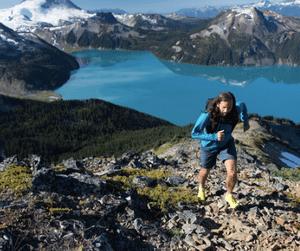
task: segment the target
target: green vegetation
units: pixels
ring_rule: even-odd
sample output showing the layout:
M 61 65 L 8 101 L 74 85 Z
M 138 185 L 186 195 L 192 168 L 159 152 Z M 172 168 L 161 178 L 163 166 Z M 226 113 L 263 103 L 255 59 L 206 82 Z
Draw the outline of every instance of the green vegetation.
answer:
M 118 175 L 110 176 L 104 176 L 103 178 L 105 179 L 114 181 L 119 182 L 122 184 L 122 188 L 125 189 L 134 188 L 135 186 L 132 182 L 135 176 L 144 176 L 157 180 L 165 178 L 171 175 L 171 174 L 168 170 L 160 169 L 147 170 L 147 169 L 126 168 L 125 168 L 118 172 Z
M 45 103 L 27 100 L 21 100 L 0 96 L 0 102 L 1 106 L 0 115 L 0 138 L 4 143 L 5 152 L 7 156 L 16 155 L 21 158 L 27 157 L 30 154 L 37 154 L 43 157 L 46 161 L 53 162 L 58 162 L 69 157 L 78 158 L 82 158 L 88 156 L 109 156 L 113 155 L 117 156 L 129 150 L 140 152 L 157 147 L 167 142 L 175 142 L 184 137 L 189 137 L 190 131 L 190 126 L 184 127 L 178 127 L 168 122 L 131 109 L 122 107 L 100 100 L 74 101 L 59 101 L 51 103 Z
M 276 170 L 271 173 L 275 176 L 279 176 L 282 177 L 287 180 L 298 181 L 300 181 L 300 167 L 296 168 L 281 168 L 280 170 Z
M 65 168 L 64 164 L 60 163 L 56 165 L 53 167 L 53 169 L 54 171 L 60 173 L 58 172 L 62 172 L 66 170 L 66 166 Z
M 23 193 L 31 188 L 32 184 L 32 175 L 30 170 L 28 167 L 12 165 L 2 172 L 0 172 L 0 192 L 12 191 L 15 195 L 19 196 L 23 194 Z
M 168 142 L 164 144 L 163 144 L 160 146 L 154 149 L 154 153 L 157 155 L 163 154 L 164 153 L 170 148 L 174 145 L 173 144 L 169 142 Z
M 176 207 L 179 202 L 191 203 L 195 203 L 198 201 L 196 196 L 193 192 L 192 189 L 181 186 L 179 187 L 170 187 L 166 185 L 161 185 L 159 184 L 154 187 L 143 187 L 145 188 L 138 187 L 132 182 L 135 176 L 145 176 L 155 180 L 165 179 L 172 174 L 168 170 L 164 169 L 147 170 L 143 169 L 126 168 L 121 170 L 117 175 L 112 176 L 108 176 L 102 177 L 108 181 L 112 181 L 117 183 L 121 183 L 123 189 L 136 189 L 137 193 L 141 196 L 146 197 L 150 200 L 150 205 L 154 207 L 159 208 L 162 212 L 166 212 L 170 207 Z
M 137 191 L 139 195 L 145 196 L 149 198 L 152 206 L 160 208 L 163 212 L 167 212 L 169 207 L 176 207 L 179 202 L 190 203 L 197 203 L 198 201 L 197 197 L 190 188 L 182 187 L 170 187 L 163 185 L 157 185 L 156 187 L 152 188 L 148 187 L 142 188 L 137 188 Z
M 173 228 L 168 231 L 171 236 L 176 236 L 180 237 L 180 238 L 184 236 L 183 230 L 181 228 L 175 227 Z
M 296 195 L 289 192 L 287 192 L 285 193 L 287 197 L 291 200 L 289 203 L 292 207 L 296 207 L 296 208 L 300 206 L 300 197 Z M 300 224 L 299 225 L 300 227 Z
M 69 208 L 50 208 L 48 209 L 51 214 L 60 214 L 69 213 L 73 210 Z

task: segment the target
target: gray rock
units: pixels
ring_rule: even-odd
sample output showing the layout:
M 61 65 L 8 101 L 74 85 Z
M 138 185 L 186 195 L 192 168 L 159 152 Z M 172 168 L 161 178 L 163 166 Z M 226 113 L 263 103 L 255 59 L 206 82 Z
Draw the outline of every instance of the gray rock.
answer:
M 10 157 L 3 160 L 0 164 L 0 171 L 4 171 L 8 166 L 12 165 L 16 165 L 18 164 L 18 160 L 16 155 L 11 157 Z
M 178 176 L 171 176 L 166 179 L 166 183 L 171 186 L 179 186 L 179 185 L 184 183 L 185 181 L 186 183 L 186 179 L 184 177 Z
M 39 156 L 35 155 L 31 155 L 29 158 L 29 165 L 31 168 L 33 175 L 40 169 L 44 166 L 43 165 L 42 158 Z
M 228 236 L 227 235 L 227 239 L 230 239 L 239 241 L 243 241 L 248 242 L 252 240 L 253 240 L 253 234 L 241 232 L 236 232 L 234 233 L 233 233 Z
M 125 207 L 128 203 L 125 199 L 121 198 L 119 198 L 111 194 L 107 194 L 103 196 L 102 196 L 99 201 L 101 204 L 105 206 L 106 211 L 110 211 L 110 212 L 118 210 L 120 208 L 125 208 Z
M 144 164 L 138 160 L 136 159 L 134 159 L 130 161 L 128 165 L 129 166 L 133 168 L 144 168 Z
M 133 225 L 135 229 L 138 233 L 140 232 L 143 226 L 143 222 L 141 218 L 136 218 L 133 223 Z
M 153 187 L 156 183 L 156 181 L 155 180 L 145 176 L 135 176 L 132 181 L 133 184 L 137 186 L 142 188 L 147 187 Z
M 279 183 L 276 183 L 273 185 L 274 189 L 278 190 L 277 191 L 277 192 L 281 192 L 286 190 L 288 187 L 288 186 L 284 184 L 277 182 Z
M 47 191 L 51 189 L 52 184 L 54 184 L 56 180 L 55 174 L 54 171 L 48 168 L 42 168 L 34 173 L 33 175 L 32 185 L 32 189 L 37 192 L 38 191 Z
M 219 238 L 218 241 L 219 242 L 223 244 L 225 248 L 225 250 L 231 250 L 229 251 L 234 250 L 236 249 L 228 242 L 224 239 L 223 238 Z
M 96 250 L 107 251 L 113 251 L 113 249 L 109 242 L 109 240 L 106 234 L 104 233 L 94 239 L 93 244 L 96 249 Z
M 188 235 L 186 235 L 184 239 L 185 243 L 189 245 L 187 246 L 191 246 L 195 248 L 196 248 L 197 244 L 196 243 L 193 239 L 192 236 Z M 198 248 L 197 250 L 199 250 Z
M 146 152 L 141 155 L 140 160 L 144 165 L 145 166 L 149 168 L 156 168 L 160 166 L 165 164 L 165 161 L 162 159 L 161 159 L 152 152 Z
M 95 175 L 100 176 L 107 175 L 111 175 L 115 173 L 120 172 L 121 168 L 121 165 L 112 163 L 110 163 L 103 171 L 94 173 Z
M 64 169 L 63 173 L 68 174 L 75 172 L 80 173 L 80 172 L 84 172 L 83 166 L 81 162 L 77 161 L 72 158 L 71 158 L 67 160 L 64 160 L 63 162 L 63 166 L 64 164 L 65 170 Z
M 186 223 L 190 224 L 194 224 L 197 220 L 197 217 L 195 213 L 194 213 L 190 210 L 185 210 L 181 212 L 179 212 L 177 213 L 179 218 L 179 220 L 181 220 Z
M 192 233 L 196 228 L 197 230 L 197 225 L 195 224 L 189 224 L 187 223 L 183 225 L 182 228 L 185 234 L 188 235 Z
M 206 228 L 200 225 L 197 225 L 197 227 L 195 231 L 198 235 L 198 236 L 202 236 L 203 235 L 208 233 L 206 232 L 208 232 Z
M 259 209 L 256 205 L 255 207 L 252 207 L 249 211 L 248 218 L 250 221 L 254 221 L 258 219 L 259 216 L 260 218 L 261 214 L 259 211 Z
M 8 231 L 4 230 L 0 230 L 0 250 L 10 250 L 14 248 L 14 244 L 13 237 Z

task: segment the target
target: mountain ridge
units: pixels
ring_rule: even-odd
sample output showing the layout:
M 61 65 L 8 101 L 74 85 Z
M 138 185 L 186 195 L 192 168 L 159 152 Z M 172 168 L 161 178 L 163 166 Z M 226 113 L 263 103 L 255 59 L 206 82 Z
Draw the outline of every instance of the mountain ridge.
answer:
M 243 9 L 234 9 L 223 12 L 215 18 L 211 20 L 207 27 L 182 38 L 170 46 L 158 49 L 158 55 L 167 59 L 171 59 L 175 61 L 208 65 L 269 65 L 278 64 L 299 65 L 297 43 L 299 32 L 299 20 L 291 17 L 285 17 L 276 13 L 268 11 L 262 12 L 255 8 L 245 8 Z
M 26 33 L 21 35 L 0 23 L 0 93 L 10 95 L 21 95 L 32 91 L 53 89 L 59 86 L 69 79 L 71 71 L 78 68 L 79 66 L 76 60 L 73 56 L 67 54 L 52 46 L 33 33 Z

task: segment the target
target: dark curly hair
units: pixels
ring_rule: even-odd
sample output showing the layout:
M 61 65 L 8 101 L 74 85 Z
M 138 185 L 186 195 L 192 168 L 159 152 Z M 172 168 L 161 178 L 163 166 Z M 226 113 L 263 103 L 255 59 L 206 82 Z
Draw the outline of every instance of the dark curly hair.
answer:
M 220 93 L 217 97 L 208 100 L 206 107 L 206 111 L 210 113 L 210 122 L 206 128 L 208 133 L 215 133 L 217 129 L 217 127 L 220 122 L 232 124 L 232 131 L 234 128 L 239 120 L 238 114 L 236 106 L 236 100 L 234 95 L 230 92 L 222 92 L 224 93 Z M 221 116 L 220 110 L 217 106 L 221 101 L 230 102 L 231 102 L 232 106 L 232 108 L 230 112 L 225 116 Z

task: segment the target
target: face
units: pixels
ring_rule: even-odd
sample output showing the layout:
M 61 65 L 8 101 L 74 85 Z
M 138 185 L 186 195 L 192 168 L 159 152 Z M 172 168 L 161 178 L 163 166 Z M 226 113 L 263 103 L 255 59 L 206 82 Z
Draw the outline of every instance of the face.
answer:
M 221 102 L 217 104 L 218 109 L 219 108 L 221 115 L 221 116 L 225 116 L 231 111 L 232 107 L 232 105 L 230 101 L 221 101 Z

